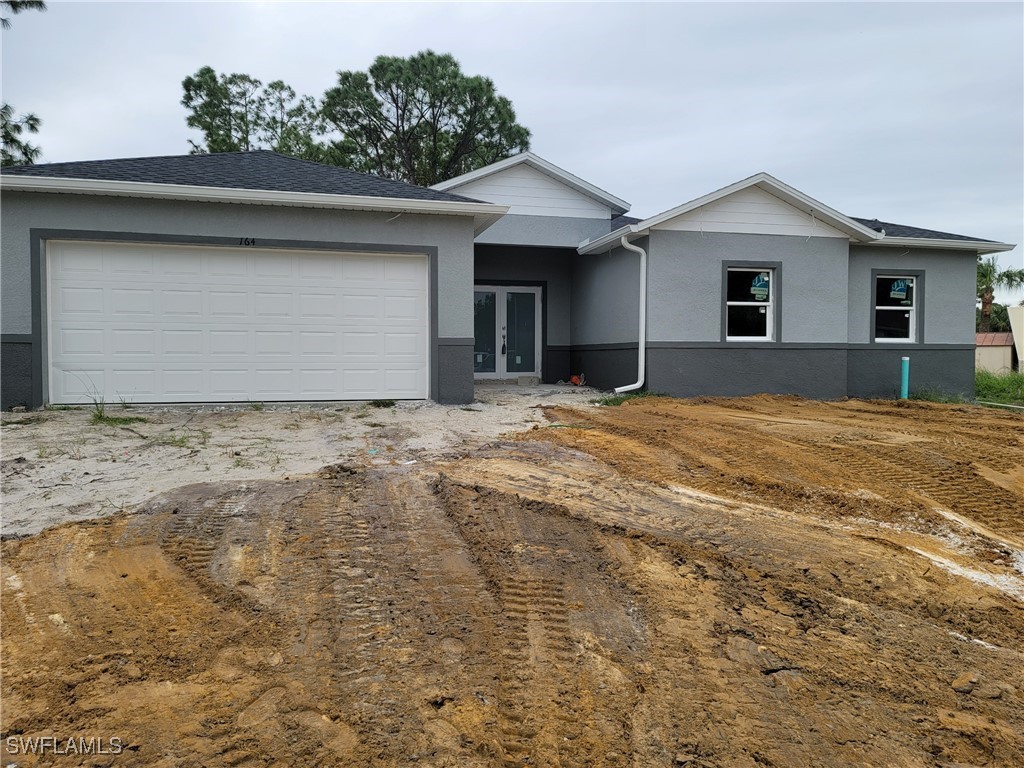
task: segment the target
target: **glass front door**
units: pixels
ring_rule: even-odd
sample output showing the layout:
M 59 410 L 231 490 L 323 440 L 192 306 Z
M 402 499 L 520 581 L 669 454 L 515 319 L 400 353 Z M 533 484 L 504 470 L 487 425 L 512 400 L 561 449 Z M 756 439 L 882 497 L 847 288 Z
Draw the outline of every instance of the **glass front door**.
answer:
M 476 286 L 474 298 L 474 328 L 475 334 L 474 369 L 476 377 L 503 379 L 527 375 L 540 377 L 541 339 L 541 287 L 522 287 Z

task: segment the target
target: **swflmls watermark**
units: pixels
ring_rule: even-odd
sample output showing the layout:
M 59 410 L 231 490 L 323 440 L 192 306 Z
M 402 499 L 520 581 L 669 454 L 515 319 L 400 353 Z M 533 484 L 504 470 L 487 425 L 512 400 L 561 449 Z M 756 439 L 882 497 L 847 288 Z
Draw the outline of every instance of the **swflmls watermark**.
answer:
M 124 740 L 117 736 L 108 737 L 82 736 L 64 738 L 51 735 L 29 737 L 21 736 L 10 736 L 4 739 L 7 755 L 120 755 L 124 749 Z

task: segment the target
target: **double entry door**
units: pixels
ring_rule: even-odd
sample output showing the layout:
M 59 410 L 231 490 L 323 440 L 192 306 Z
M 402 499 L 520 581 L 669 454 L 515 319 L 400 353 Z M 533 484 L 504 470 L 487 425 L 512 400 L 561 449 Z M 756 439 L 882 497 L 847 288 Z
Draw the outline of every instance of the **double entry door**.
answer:
M 498 286 L 476 285 L 474 300 L 474 326 L 475 330 L 474 369 L 476 378 L 504 379 L 522 376 L 540 376 L 542 347 L 541 332 L 541 288 L 526 286 Z

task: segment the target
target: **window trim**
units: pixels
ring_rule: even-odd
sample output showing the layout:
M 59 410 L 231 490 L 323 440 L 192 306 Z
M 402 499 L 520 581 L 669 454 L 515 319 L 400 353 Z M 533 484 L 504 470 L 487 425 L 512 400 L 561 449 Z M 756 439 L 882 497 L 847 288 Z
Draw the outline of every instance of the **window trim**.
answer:
M 873 344 L 881 344 L 910 345 L 923 343 L 924 334 L 925 284 L 925 270 L 893 268 L 894 269 L 871 269 L 870 294 L 871 298 L 869 324 L 869 341 Z M 879 278 L 914 278 L 914 304 L 912 308 L 910 338 L 905 339 L 877 337 L 876 322 L 876 316 L 878 309 L 877 284 Z
M 772 344 L 782 342 L 782 262 L 775 261 L 724 260 L 722 264 L 721 281 L 721 317 L 720 342 L 738 343 Z M 771 316 L 768 326 L 769 335 L 765 337 L 744 337 L 728 335 L 728 273 L 732 270 L 768 271 L 772 273 L 771 298 L 770 308 Z

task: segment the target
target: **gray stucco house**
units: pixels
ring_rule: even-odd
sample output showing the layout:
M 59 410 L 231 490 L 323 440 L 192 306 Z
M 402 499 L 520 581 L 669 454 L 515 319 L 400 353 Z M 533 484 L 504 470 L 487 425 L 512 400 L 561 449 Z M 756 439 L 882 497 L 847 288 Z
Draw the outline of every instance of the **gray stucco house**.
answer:
M 389 398 L 471 402 L 476 380 L 536 377 L 552 382 L 580 373 L 599 388 L 645 386 L 677 396 L 794 393 L 813 397 L 892 396 L 898 388 L 899 357 L 911 356 L 914 387 L 972 394 L 976 255 L 1010 250 L 1011 244 L 846 216 L 763 173 L 646 219 L 628 218 L 628 203 L 529 152 L 426 189 L 263 151 L 50 164 L 6 169 L 0 177 L 2 240 L 2 407 L 91 401 L 178 402 L 285 401 Z

